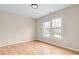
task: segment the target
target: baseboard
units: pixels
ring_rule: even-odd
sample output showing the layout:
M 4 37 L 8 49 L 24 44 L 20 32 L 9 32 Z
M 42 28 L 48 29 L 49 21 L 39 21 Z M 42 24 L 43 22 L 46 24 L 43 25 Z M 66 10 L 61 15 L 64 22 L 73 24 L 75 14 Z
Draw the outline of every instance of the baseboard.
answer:
M 74 50 L 70 48 L 60 46 L 54 43 L 51 44 L 51 43 L 40 40 L 36 40 L 36 41 L 40 41 L 44 43 L 52 45 L 57 47 L 60 48 L 67 50 L 79 55 L 79 51 Z
M 16 44 L 28 42 L 33 41 L 33 39 L 31 40 L 21 41 L 17 42 L 9 43 L 2 45 L 0 45 L 0 47 L 3 47 Z

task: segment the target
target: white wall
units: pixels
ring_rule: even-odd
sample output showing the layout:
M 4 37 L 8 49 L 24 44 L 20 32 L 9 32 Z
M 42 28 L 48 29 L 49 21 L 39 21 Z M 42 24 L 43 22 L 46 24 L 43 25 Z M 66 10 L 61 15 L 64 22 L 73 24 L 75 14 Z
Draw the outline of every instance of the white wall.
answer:
M 62 46 L 66 48 L 69 48 L 74 50 L 78 50 L 79 52 L 79 5 L 77 5 L 67 8 L 64 9 L 51 14 L 48 16 L 43 17 L 38 19 L 37 22 L 37 35 L 36 33 L 37 36 L 38 41 L 39 40 L 53 44 L 58 44 L 56 45 Z M 55 16 L 59 16 L 63 17 L 64 24 L 64 28 L 63 35 L 64 33 L 63 41 L 59 40 L 56 40 L 52 38 L 53 39 L 48 38 L 50 39 L 46 38 L 43 38 L 42 35 L 42 21 L 44 20 L 51 19 L 51 17 L 57 17 Z
M 33 40 L 34 38 L 35 24 L 34 20 L 30 18 L 26 17 L 18 16 L 14 14 L 9 13 L 1 11 L 0 12 L 0 46 L 2 46 L 14 44 L 22 42 L 25 42 Z

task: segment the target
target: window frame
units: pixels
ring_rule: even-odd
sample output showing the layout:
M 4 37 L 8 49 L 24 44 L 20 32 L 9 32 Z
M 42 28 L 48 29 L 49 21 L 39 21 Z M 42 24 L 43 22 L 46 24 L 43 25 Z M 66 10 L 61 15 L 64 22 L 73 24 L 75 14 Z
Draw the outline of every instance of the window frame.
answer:
M 62 40 L 63 40 L 63 31 L 64 27 L 62 26 L 64 26 L 63 21 L 64 23 L 63 18 L 64 17 L 52 17 L 51 20 L 51 32 L 50 30 L 51 34 L 50 33 L 51 37 L 50 35 L 51 39 Z M 52 19 L 56 19 L 57 18 L 61 18 L 61 39 L 54 38 L 52 35 L 53 35 L 52 23 Z
M 63 25 L 64 22 L 63 17 L 51 17 L 50 20 L 44 20 L 42 23 L 42 37 L 44 38 L 48 38 L 58 40 L 63 40 L 63 35 L 64 37 L 63 33 L 64 29 L 64 23 Z M 61 39 L 54 38 L 52 35 L 53 35 L 52 23 L 52 19 L 56 19 L 54 18 L 61 18 Z M 45 37 L 43 31 L 44 31 L 43 27 L 43 23 L 46 22 L 50 21 L 48 22 L 50 22 L 50 26 L 49 33 L 50 36 L 49 37 Z
M 49 20 L 44 20 L 42 23 L 42 34 L 43 38 L 50 38 L 51 36 L 50 32 L 51 26 L 50 24 L 49 35 L 49 37 L 45 37 L 44 35 L 44 31 L 43 24 L 45 22 L 50 22 L 51 25 L 51 21 Z

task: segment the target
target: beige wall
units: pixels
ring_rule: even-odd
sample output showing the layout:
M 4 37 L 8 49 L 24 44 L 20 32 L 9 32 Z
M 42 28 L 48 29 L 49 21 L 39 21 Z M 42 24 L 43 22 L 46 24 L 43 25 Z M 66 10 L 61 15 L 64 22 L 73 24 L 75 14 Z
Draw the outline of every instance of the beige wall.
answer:
M 58 44 L 56 45 L 62 46 L 66 48 L 69 48 L 74 50 L 78 50 L 79 52 L 79 5 L 74 5 L 76 6 L 69 7 L 65 9 L 61 10 L 49 15 L 50 16 L 46 16 L 38 19 L 37 22 L 37 34 L 36 35 L 38 36 L 36 36 L 38 40 L 44 41 L 52 44 L 53 43 L 54 44 Z M 64 28 L 63 34 L 64 36 L 62 41 L 60 40 L 56 40 L 52 38 L 43 38 L 42 35 L 42 21 L 45 20 L 51 19 L 51 17 L 55 17 L 59 16 L 63 17 L 63 22 L 64 26 L 63 24 Z
M 25 42 L 30 41 L 34 39 L 34 35 L 35 25 L 35 21 L 33 19 L 26 17 L 19 16 L 12 14 L 6 12 L 0 11 L 0 46 L 3 46 L 17 43 L 21 42 Z

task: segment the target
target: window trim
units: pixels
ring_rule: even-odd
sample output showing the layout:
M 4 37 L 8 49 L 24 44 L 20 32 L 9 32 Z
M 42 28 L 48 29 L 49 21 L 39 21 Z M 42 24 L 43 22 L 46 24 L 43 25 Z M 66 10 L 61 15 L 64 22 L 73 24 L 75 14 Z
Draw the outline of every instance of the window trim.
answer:
M 51 39 L 59 40 L 63 40 L 64 38 L 63 39 L 64 34 L 63 36 L 64 27 L 64 23 L 63 22 L 64 22 L 63 17 L 52 17 L 51 20 L 51 31 L 50 29 L 51 33 L 51 35 L 50 33 L 51 37 L 50 35 Z M 61 18 L 62 22 L 61 21 L 61 39 L 54 38 L 54 36 L 52 39 L 52 30 L 53 32 L 52 27 L 52 19 L 56 19 L 54 18 Z
M 49 20 L 44 20 L 42 23 L 42 37 L 45 38 L 50 38 L 51 36 L 50 32 L 51 26 L 51 21 Z M 43 26 L 44 21 L 45 22 L 50 22 L 50 26 L 49 33 L 49 37 L 45 37 L 43 31 L 44 31 Z
M 49 20 L 46 20 L 42 21 L 42 36 L 43 38 L 48 38 L 58 40 L 64 40 L 63 36 L 64 38 L 64 31 L 63 33 L 64 29 L 64 21 L 63 17 L 51 17 L 51 19 Z M 61 39 L 53 38 L 52 35 L 52 19 L 54 19 L 55 18 L 61 18 L 62 22 L 61 23 Z M 48 22 L 49 21 L 50 23 L 50 31 L 49 29 L 50 34 L 49 32 L 50 36 L 48 37 L 44 37 L 43 34 L 44 34 L 43 31 L 44 31 L 43 28 L 43 24 L 44 22 Z

